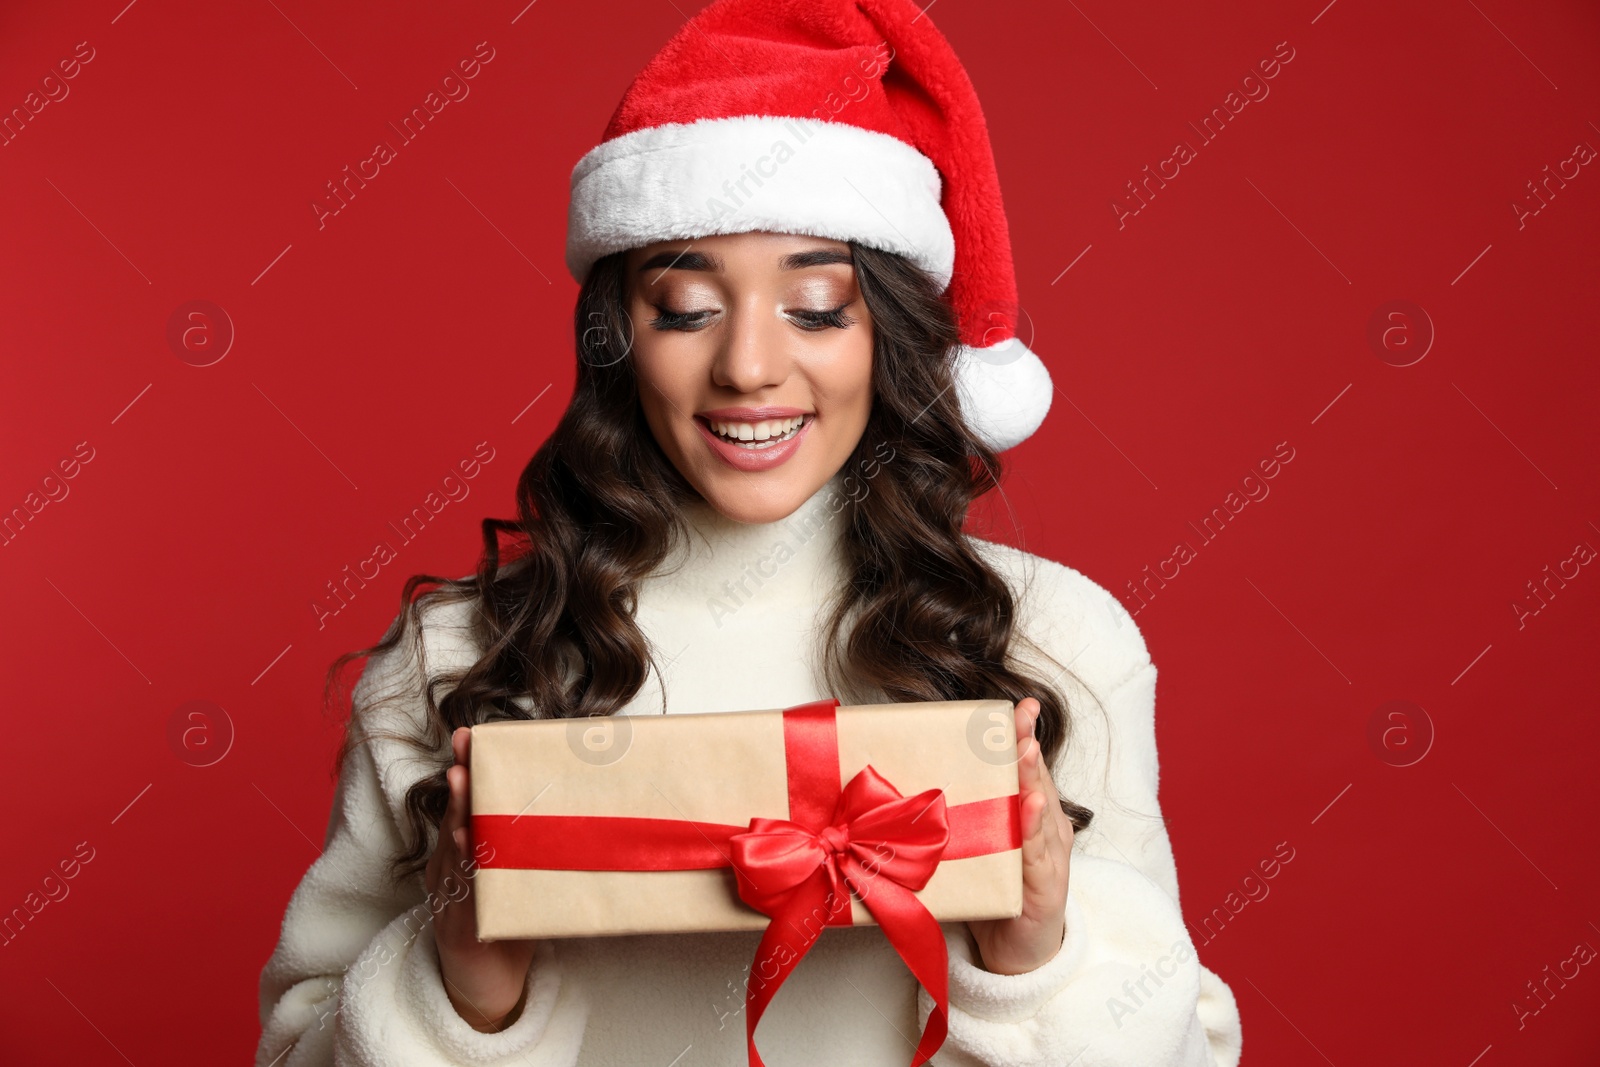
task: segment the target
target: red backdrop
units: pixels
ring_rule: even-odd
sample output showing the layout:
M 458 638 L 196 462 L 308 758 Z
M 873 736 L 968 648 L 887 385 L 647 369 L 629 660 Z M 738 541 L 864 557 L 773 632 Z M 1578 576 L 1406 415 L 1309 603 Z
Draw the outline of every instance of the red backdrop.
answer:
M 1417 3 L 945 3 L 930 12 L 964 58 L 989 114 L 1032 339 L 1060 386 L 1047 423 L 1009 458 L 1008 496 L 1029 549 L 1081 569 L 1125 599 L 1158 662 L 1163 794 L 1196 943 L 1240 999 L 1249 1064 L 1592 1064 L 1600 1047 L 1600 964 L 1574 968 L 1581 945 L 1600 950 L 1593 674 L 1600 604 L 1595 345 L 1600 132 L 1594 7 L 1571 0 L 1532 7 L 1499 0 Z M 256 986 L 291 890 L 317 853 L 328 813 L 337 725 L 319 711 L 319 678 L 335 654 L 378 638 L 409 572 L 466 573 L 480 516 L 510 513 L 512 482 L 570 395 L 572 283 L 562 264 L 567 179 L 634 73 L 696 5 L 646 0 L 475 5 L 133 4 L 8 5 L 0 18 L 6 378 L 0 427 L 10 764 L 3 791 L 13 827 L 0 883 L 0 911 L 39 906 L 0 946 L 0 1059 L 68 1064 L 245 1061 L 257 1037 Z M 333 602 L 325 586 L 393 536 L 386 524 L 430 502 L 439 512 L 363 590 Z M 469 56 L 481 60 L 469 89 L 406 144 L 390 129 Z M 340 206 L 325 191 L 382 139 L 398 152 Z M 443 477 L 475 453 L 490 455 L 460 501 L 443 497 Z M 1293 851 L 1271 881 L 1245 881 L 1264 859 Z

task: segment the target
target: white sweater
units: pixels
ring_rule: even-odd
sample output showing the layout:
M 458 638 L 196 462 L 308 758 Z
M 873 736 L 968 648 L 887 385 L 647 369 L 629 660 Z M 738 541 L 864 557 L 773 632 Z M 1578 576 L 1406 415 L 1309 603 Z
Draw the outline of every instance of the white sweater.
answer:
M 395 742 L 358 745 L 341 772 L 322 853 L 292 893 L 276 948 L 261 974 L 259 1067 L 509 1065 L 524 1067 L 744 1067 L 744 985 L 759 935 L 754 932 L 567 939 L 541 942 L 531 968 L 525 1008 L 514 1024 L 494 1035 L 475 1031 L 453 1010 L 442 984 L 422 876 L 393 889 L 384 865 L 411 835 L 402 815 L 407 786 L 450 761 L 447 744 L 431 768 Z M 949 952 L 949 1036 L 932 1063 L 954 1067 L 1233 1067 L 1240 1057 L 1240 1021 L 1230 989 L 1200 964 L 1180 914 L 1174 858 L 1159 812 L 1153 711 L 1156 671 L 1133 619 L 1105 589 L 1069 567 L 1003 545 L 974 540 L 1018 594 L 1018 626 L 1073 674 L 1057 679 L 1074 714 L 1073 734 L 1053 770 L 1062 794 L 1094 810 L 1092 826 L 1075 839 L 1066 910 L 1066 940 L 1055 959 L 1030 973 L 1003 977 L 984 970 L 963 922 L 943 925 Z M 844 520 L 841 472 L 789 519 L 768 525 L 740 525 L 697 502 L 688 516 L 697 534 L 640 586 L 637 618 L 665 675 L 668 713 L 780 708 L 829 696 L 814 670 L 819 604 L 844 574 L 837 551 Z M 932 1003 L 876 926 L 828 929 L 776 995 L 755 1036 L 770 1065 L 907 1065 Z M 423 664 L 402 646 L 368 662 L 355 692 L 357 730 L 422 722 L 422 678 L 475 660 L 467 625 L 472 604 L 430 608 L 425 616 Z M 653 672 L 624 714 L 662 714 L 663 680 Z

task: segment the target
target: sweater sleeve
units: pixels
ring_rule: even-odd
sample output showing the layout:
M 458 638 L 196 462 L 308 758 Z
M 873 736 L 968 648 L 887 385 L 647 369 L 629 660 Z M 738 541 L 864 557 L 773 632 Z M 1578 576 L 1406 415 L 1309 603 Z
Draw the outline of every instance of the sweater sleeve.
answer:
M 496 1033 L 478 1033 L 457 1012 L 446 994 L 433 935 L 433 910 L 444 902 L 428 894 L 420 875 L 396 886 L 387 870 L 389 859 L 404 846 L 400 827 L 383 782 L 415 753 L 377 736 L 351 748 L 342 765 L 323 848 L 291 896 L 276 946 L 259 979 L 259 1011 L 262 1029 L 255 1060 L 258 1067 L 375 1067 L 403 1063 L 411 1067 L 518 1065 L 522 1067 L 570 1067 L 575 1063 L 588 1012 L 579 988 L 564 979 L 552 942 L 541 942 L 530 970 L 523 1010 L 511 1025 Z M 378 689 L 392 689 L 403 712 L 417 713 L 422 707 L 421 673 L 407 641 L 391 653 L 371 658 L 354 693 L 357 729 L 366 717 L 365 706 Z
M 1044 596 L 1040 610 L 1056 617 L 1039 623 L 1040 645 L 1074 673 L 1061 685 L 1073 711 L 1073 731 L 1052 768 L 1060 793 L 1095 810 L 1090 828 L 1075 836 L 1065 913 L 1067 935 L 1056 957 L 1030 973 L 998 976 L 985 970 L 965 924 L 945 925 L 950 962 L 950 1031 L 935 1064 L 954 1067 L 1236 1067 L 1242 1044 L 1237 1006 L 1228 987 L 1200 962 L 1179 908 L 1175 862 L 1156 797 L 1158 771 L 1154 726 L 1155 667 L 1130 616 L 1105 590 L 1076 572 L 1052 563 L 1055 595 Z M 925 1021 L 933 1002 L 919 989 L 919 1023 Z

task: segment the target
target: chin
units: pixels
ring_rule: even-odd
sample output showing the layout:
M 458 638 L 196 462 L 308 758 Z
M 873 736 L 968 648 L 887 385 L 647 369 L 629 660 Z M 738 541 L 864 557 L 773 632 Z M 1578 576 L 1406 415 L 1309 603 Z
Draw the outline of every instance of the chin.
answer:
M 800 472 L 775 471 L 752 475 L 730 470 L 711 475 L 707 484 L 697 486 L 703 498 L 720 513 L 731 520 L 746 524 L 766 524 L 780 521 L 791 515 L 826 483 L 827 477 Z

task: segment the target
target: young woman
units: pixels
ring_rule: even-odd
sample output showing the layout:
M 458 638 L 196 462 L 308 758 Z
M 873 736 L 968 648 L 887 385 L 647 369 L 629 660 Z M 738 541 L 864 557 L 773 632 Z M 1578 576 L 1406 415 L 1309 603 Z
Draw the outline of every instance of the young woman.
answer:
M 949 1034 L 934 1064 L 1231 1067 L 1239 1058 L 1239 1020 L 1229 989 L 1199 962 L 1178 909 L 1175 862 L 1159 813 L 1153 715 L 1155 668 L 1135 623 L 1106 590 L 1070 568 L 965 532 L 971 502 L 997 485 L 999 452 L 1029 435 L 1043 417 L 1051 386 L 1040 361 L 1015 338 L 1014 281 L 992 159 L 971 85 L 924 12 L 907 0 L 720 0 L 695 17 L 635 81 L 600 145 L 575 169 L 567 261 L 577 279 L 577 383 L 568 411 L 519 479 L 517 520 L 485 522 L 483 557 L 471 579 L 412 578 L 392 630 L 372 649 L 357 688 L 325 850 L 296 889 L 261 984 L 259 1065 L 743 1064 L 745 984 L 757 933 L 636 936 L 478 943 L 473 918 L 467 727 L 486 720 L 774 709 L 833 695 L 848 703 L 1001 697 L 1017 702 L 1025 906 L 1019 918 L 943 925 L 949 956 Z M 771 1063 L 906 1063 L 933 1005 L 876 926 L 828 929 L 774 998 L 756 1036 Z M 847 105 L 835 109 L 823 89 L 838 80 Z

